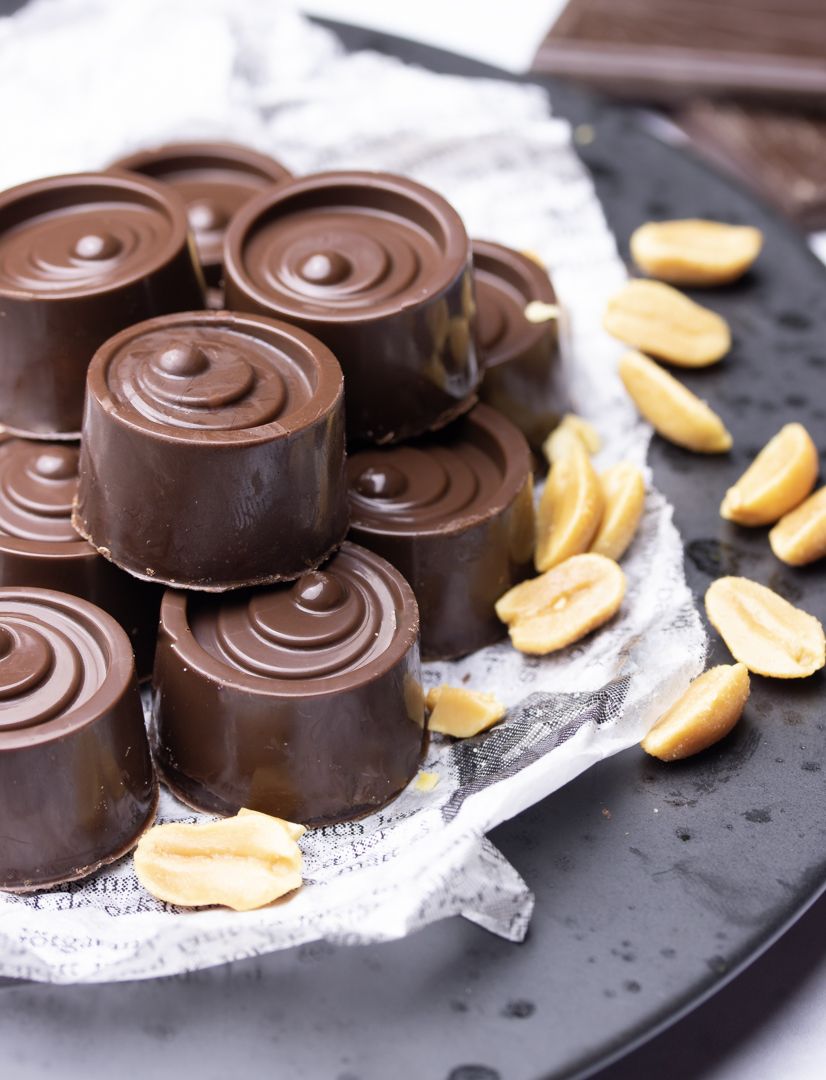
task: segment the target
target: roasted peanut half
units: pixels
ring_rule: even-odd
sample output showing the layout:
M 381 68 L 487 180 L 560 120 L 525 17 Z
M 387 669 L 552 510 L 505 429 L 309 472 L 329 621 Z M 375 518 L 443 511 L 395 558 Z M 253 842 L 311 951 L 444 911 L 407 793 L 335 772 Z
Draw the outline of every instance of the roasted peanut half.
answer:
M 750 691 L 750 681 L 747 667 L 741 663 L 733 665 L 721 665 L 708 670 L 692 682 L 685 694 L 659 718 L 641 745 L 646 752 L 665 761 L 672 761 L 687 757 L 707 748 L 728 734 L 742 714 Z
M 787 564 L 794 566 L 802 566 L 822 558 L 826 553 L 826 487 L 820 489 L 794 509 L 782 517 L 769 534 L 769 542 L 776 556 Z
M 708 618 L 721 634 L 733 656 L 755 673 L 780 678 L 798 678 L 810 675 L 826 664 L 826 642 L 821 624 L 815 617 L 793 606 L 769 588 L 741 577 L 724 577 L 713 582 L 706 594 L 705 601 Z
M 616 338 L 647 353 L 680 366 L 701 367 L 710 365 L 726 354 L 732 345 L 728 325 L 721 316 L 695 303 L 671 286 L 655 281 L 637 279 L 629 281 L 620 291 L 610 298 L 603 322 L 605 329 Z
M 588 421 L 572 413 L 568 413 L 562 419 L 555 429 L 549 435 L 543 445 L 543 452 L 547 460 L 552 464 L 560 458 L 570 452 L 571 445 L 578 441 L 584 448 L 588 454 L 594 454 L 599 451 L 601 444 L 600 438 L 594 427 Z
M 693 286 L 714 286 L 734 281 L 743 275 L 751 266 L 762 248 L 763 238 L 759 230 L 750 226 L 735 226 L 698 219 L 688 219 L 644 224 L 633 233 L 630 242 L 631 253 L 635 263 L 644 273 L 674 285 Z
M 432 710 L 428 725 L 429 730 L 461 738 L 473 736 L 490 727 L 505 715 L 506 707 L 496 699 L 494 694 L 443 684 L 438 690 L 432 689 L 427 693 L 427 707 Z
M 800 504 L 813 489 L 819 470 L 818 452 L 806 429 L 800 423 L 789 423 L 766 444 L 746 471 L 727 492 L 720 508 L 720 513 L 723 518 L 748 526 L 757 526 L 773 523 Z
M 605 508 L 600 526 L 589 550 L 618 561 L 631 543 L 643 512 L 645 496 L 645 487 L 641 471 L 630 462 L 621 461 L 598 476 L 605 500 Z
M 661 436 L 678 445 L 700 453 L 722 453 L 730 448 L 733 440 L 719 416 L 671 375 L 649 358 L 634 350 L 629 350 L 620 360 L 619 373 L 625 387 L 642 416 L 649 421 Z
M 140 840 L 134 854 L 135 871 L 142 885 L 159 899 L 182 906 L 222 905 L 241 911 L 258 908 L 301 886 L 302 854 L 296 842 L 306 830 L 303 826 L 263 814 L 242 809 L 236 817 L 206 824 L 174 823 L 152 827 Z
M 568 453 L 555 462 L 551 468 L 540 501 L 537 514 L 535 565 L 538 571 L 542 572 L 572 556 L 588 550 L 599 527 L 604 509 L 604 496 L 596 473 L 584 449 L 573 441 Z
M 588 553 L 571 557 L 539 577 L 522 583 L 509 590 L 496 604 L 497 616 L 508 625 L 512 644 L 522 652 L 541 655 L 560 649 L 576 641 L 611 618 L 620 607 L 625 591 L 625 576 L 616 562 L 602 555 Z

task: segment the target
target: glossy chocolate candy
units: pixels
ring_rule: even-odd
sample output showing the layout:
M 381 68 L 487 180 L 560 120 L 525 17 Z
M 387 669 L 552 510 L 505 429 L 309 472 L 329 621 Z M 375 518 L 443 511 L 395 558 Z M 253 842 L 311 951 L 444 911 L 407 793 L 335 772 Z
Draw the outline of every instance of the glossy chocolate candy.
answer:
M 305 574 L 293 584 L 247 590 L 218 597 L 169 590 L 164 598 L 153 688 L 154 751 L 161 773 L 174 793 L 199 810 L 233 815 L 241 806 L 312 826 L 359 817 L 390 801 L 414 777 L 426 746 L 416 603 L 411 589 L 398 572 L 372 553 L 348 542 L 319 570 Z
M 347 502 L 344 469 L 344 412 L 342 373 L 330 350 L 302 330 L 265 318 L 222 312 L 195 312 L 153 320 L 134 326 L 108 341 L 95 356 L 89 370 L 75 526 L 103 555 L 139 578 L 183 587 L 215 591 L 294 578 L 323 561 L 343 541 L 347 528 Z
M 141 151 L 118 160 L 110 168 L 133 171 L 172 185 L 184 198 L 198 253 L 208 285 L 213 289 L 220 289 L 223 235 L 230 218 L 246 201 L 266 188 L 290 178 L 292 174 L 276 160 L 245 147 L 230 143 L 197 142 L 169 144 Z
M 152 316 L 200 307 L 204 303 L 201 282 L 190 251 L 186 211 L 181 197 L 170 188 L 136 175 L 77 174 L 35 181 L 0 193 L 0 423 L 16 434 L 39 437 L 76 439 L 80 430 L 87 368 L 96 349 L 108 338 L 125 327 Z
M 397 441 L 439 427 L 471 407 L 480 376 L 473 337 L 474 308 L 468 239 L 460 217 L 441 196 L 410 180 L 386 174 L 363 172 L 328 173 L 293 180 L 245 205 L 234 217 L 225 236 L 224 269 L 227 307 L 277 316 L 303 327 L 328 345 L 341 363 L 347 383 L 347 438 L 380 442 Z
M 163 587 L 136 580 L 106 560 L 75 532 L 71 524 L 72 501 L 77 492 L 79 448 L 75 444 L 32 441 L 0 436 L 0 586 L 39 587 L 70 593 L 97 605 L 114 617 L 131 638 L 139 678 L 151 675 Z
M 427 659 L 449 659 L 474 651 L 504 637 L 505 629 L 493 610 L 497 599 L 531 572 L 533 533 L 532 481 L 529 449 L 522 435 L 506 418 L 487 406 L 481 405 L 443 431 L 398 447 L 364 450 L 347 458 L 351 520 L 350 539 L 376 552 L 393 564 L 411 584 L 420 608 L 422 655 Z
M 534 452 L 540 456 L 542 442 L 570 408 L 560 348 L 560 326 L 558 317 L 532 324 L 525 316 L 525 307 L 535 301 L 554 306 L 557 302 L 551 282 L 543 269 L 529 257 L 499 244 L 474 239 L 472 245 L 478 314 L 477 337 L 484 368 L 484 377 L 479 393 L 481 399 L 501 412 L 520 428 Z
M 148 747 L 131 647 L 125 633 L 109 615 L 83 600 L 51 590 L 0 588 L 0 821 L 0 889 L 23 891 L 81 878 L 126 853 L 154 819 L 158 791 Z

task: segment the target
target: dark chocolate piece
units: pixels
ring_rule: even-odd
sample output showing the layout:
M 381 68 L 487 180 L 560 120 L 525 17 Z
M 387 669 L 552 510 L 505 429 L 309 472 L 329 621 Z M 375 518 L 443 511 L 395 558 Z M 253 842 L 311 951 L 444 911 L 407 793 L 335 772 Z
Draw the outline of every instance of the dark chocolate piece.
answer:
M 695 151 L 773 204 L 785 216 L 807 231 L 826 229 L 826 117 L 815 112 L 699 100 L 688 104 L 674 119 L 689 137 Z
M 530 452 L 523 436 L 503 415 L 481 403 L 463 418 L 441 432 L 398 447 L 366 450 L 350 455 L 347 465 L 350 490 L 351 539 L 373 550 L 395 566 L 411 584 L 419 605 L 423 658 L 448 660 L 501 640 L 507 630 L 494 613 L 494 602 L 532 571 L 533 512 Z
M 131 638 L 139 679 L 151 676 L 163 587 L 138 580 L 107 561 L 86 541 L 80 538 L 71 525 L 71 511 L 78 484 L 78 446 L 66 443 L 45 443 L 0 436 L 0 586 L 37 587 L 68 593 L 97 605 L 114 617 Z
M 0 588 L 0 821 L 0 889 L 22 892 L 80 878 L 128 852 L 154 819 L 158 790 L 149 752 L 131 647 L 125 633 L 107 613 L 76 597 L 44 589 Z
M 227 307 L 277 316 L 303 327 L 328 345 L 341 363 L 347 382 L 347 437 L 392 442 L 441 426 L 473 405 L 480 375 L 473 337 L 474 308 L 468 238 L 459 216 L 441 196 L 412 181 L 378 172 L 324 173 L 291 181 L 249 202 L 236 214 L 226 232 L 224 266 Z
M 540 457 L 543 441 L 569 408 L 560 349 L 559 321 L 556 317 L 540 323 L 529 322 L 524 313 L 526 306 L 535 301 L 556 306 L 557 300 L 547 273 L 529 257 L 499 244 L 474 239 L 472 243 L 477 304 L 477 337 L 484 368 L 484 377 L 479 393 L 481 399 L 504 414 L 522 431 L 533 451 Z
M 820 0 L 732 0 L 698 3 L 694 0 L 570 0 L 532 61 L 532 71 L 570 77 L 578 82 L 628 98 L 670 105 L 697 95 L 737 97 L 822 105 L 826 99 L 826 10 Z
M 154 752 L 163 777 L 175 794 L 199 810 L 230 815 L 243 807 L 313 826 L 359 817 L 387 803 L 414 777 L 426 747 L 416 604 L 411 589 L 398 572 L 372 553 L 347 542 L 322 569 L 305 574 L 296 583 L 243 591 L 219 597 L 169 590 L 164 598 L 153 688 Z
M 208 285 L 213 289 L 220 289 L 223 235 L 230 218 L 246 201 L 266 188 L 290 178 L 292 173 L 272 158 L 235 143 L 174 143 L 138 152 L 115 161 L 110 168 L 133 171 L 173 185 L 184 198 L 198 253 Z
M 151 320 L 119 333 L 96 353 L 89 370 L 75 528 L 105 556 L 138 578 L 183 587 L 215 591 L 294 578 L 323 561 L 343 540 L 348 526 L 344 470 L 344 417 L 342 372 L 329 349 L 303 331 L 271 319 L 225 312 L 195 312 Z
M 204 303 L 201 282 L 189 248 L 187 215 L 181 196 L 166 186 L 136 175 L 77 174 L 34 181 L 0 193 L 0 422 L 14 433 L 34 437 L 77 439 L 80 430 L 87 368 L 96 349 L 110 336 L 135 322 L 157 315 L 200 307 Z

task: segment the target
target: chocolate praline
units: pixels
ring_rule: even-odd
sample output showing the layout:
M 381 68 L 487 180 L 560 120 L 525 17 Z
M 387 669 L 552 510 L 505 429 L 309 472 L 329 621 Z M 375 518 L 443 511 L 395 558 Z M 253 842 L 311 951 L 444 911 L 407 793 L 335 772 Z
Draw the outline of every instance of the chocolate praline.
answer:
M 153 686 L 153 750 L 162 775 L 173 792 L 196 809 L 229 815 L 244 807 L 312 826 L 359 817 L 386 804 L 414 777 L 426 747 L 416 604 L 412 590 L 396 570 L 372 553 L 347 542 L 320 570 L 307 573 L 295 583 L 215 596 L 169 590 L 164 598 Z
M 306 329 L 328 345 L 341 363 L 347 382 L 347 429 L 349 438 L 391 443 L 442 426 L 472 406 L 480 374 L 474 343 L 474 307 L 468 236 L 457 213 L 441 196 L 410 180 L 388 174 L 364 172 L 329 172 L 292 180 L 244 205 L 234 217 L 225 235 L 224 268 L 227 307 L 281 317 Z
M 127 853 L 153 821 L 159 792 L 149 752 L 131 647 L 125 633 L 109 615 L 83 600 L 51 590 L 0 588 L 0 820 L 0 889 L 26 891 L 80 878 Z
M 223 234 L 231 217 L 246 201 L 266 188 L 290 178 L 292 174 L 273 158 L 236 144 L 219 142 L 168 143 L 117 159 L 110 167 L 140 173 L 173 186 L 184 198 L 198 253 L 208 285 L 214 289 L 220 288 Z
M 445 430 L 398 447 L 369 449 L 351 455 L 347 462 L 351 520 L 350 539 L 378 553 L 396 567 L 411 584 L 419 605 L 423 659 L 451 659 L 491 644 L 503 637 L 506 630 L 493 609 L 497 599 L 531 572 L 533 533 L 532 479 L 529 448 L 519 430 L 497 411 L 481 404 Z
M 481 399 L 504 414 L 520 428 L 534 452 L 539 455 L 543 441 L 570 408 L 560 347 L 560 326 L 558 317 L 532 324 L 525 316 L 525 307 L 534 301 L 557 306 L 557 299 L 548 275 L 533 259 L 502 245 L 474 239 L 472 245 L 478 315 L 477 338 L 484 367 L 484 376 L 479 393 Z
M 262 317 L 221 312 L 194 312 L 152 320 L 124 330 L 99 349 L 90 365 L 74 526 L 99 552 L 136 577 L 181 587 L 217 591 L 294 578 L 323 561 L 343 540 L 348 526 L 344 467 L 343 379 L 338 363 L 326 347 L 300 329 Z
M 137 671 L 140 678 L 151 675 L 163 587 L 134 579 L 101 556 L 88 542 L 80 538 L 71 525 L 72 502 L 78 487 L 78 447 L 74 444 L 37 442 L 0 436 L 0 586 L 37 587 L 69 593 L 97 605 L 114 617 L 128 634 L 135 653 Z
M 86 372 L 95 350 L 110 336 L 135 322 L 166 313 L 197 308 L 203 305 L 202 283 L 189 246 L 188 222 L 182 198 L 167 186 L 137 175 L 75 174 L 34 181 L 0 193 L 0 422 L 14 433 L 32 437 L 77 439 L 81 424 Z

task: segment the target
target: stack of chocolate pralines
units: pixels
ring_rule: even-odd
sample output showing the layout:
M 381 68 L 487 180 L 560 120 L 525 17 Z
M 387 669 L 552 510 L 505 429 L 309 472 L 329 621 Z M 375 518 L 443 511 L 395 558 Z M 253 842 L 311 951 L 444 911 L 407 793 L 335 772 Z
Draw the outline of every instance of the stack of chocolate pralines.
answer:
M 531 570 L 533 526 L 531 455 L 563 412 L 555 301 L 547 276 L 530 258 L 494 244 L 475 243 L 476 287 L 464 224 L 444 199 L 409 179 L 374 173 L 328 173 L 293 180 L 278 163 L 243 148 L 182 144 L 120 160 L 108 173 L 69 176 L 29 183 L 0 195 L 0 517 L 0 811 L 0 888 L 27 889 L 79 877 L 128 850 L 152 820 L 158 792 L 142 723 L 129 634 L 142 678 L 154 667 L 152 753 L 162 777 L 175 793 L 199 810 L 230 815 L 242 806 L 312 826 L 350 819 L 385 805 L 415 776 L 427 745 L 419 656 L 459 657 L 504 636 L 493 603 Z M 539 303 L 539 319 L 525 319 L 525 306 Z

